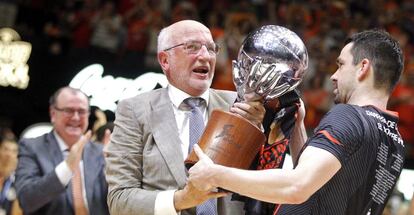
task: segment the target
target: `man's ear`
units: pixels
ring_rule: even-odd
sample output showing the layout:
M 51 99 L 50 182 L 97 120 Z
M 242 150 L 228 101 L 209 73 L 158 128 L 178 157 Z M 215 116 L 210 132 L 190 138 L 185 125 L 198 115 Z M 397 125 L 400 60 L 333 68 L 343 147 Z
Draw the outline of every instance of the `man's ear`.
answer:
M 53 107 L 49 106 L 49 115 L 52 125 L 54 123 L 55 119 L 55 115 L 56 113 L 54 109 L 53 111 Z
M 157 54 L 158 61 L 163 71 L 167 71 L 169 67 L 169 56 L 167 52 L 162 51 Z
M 371 64 L 369 60 L 365 58 L 361 61 L 361 64 L 360 62 L 361 67 L 357 73 L 358 77 L 359 82 L 360 81 L 368 77 L 371 71 Z

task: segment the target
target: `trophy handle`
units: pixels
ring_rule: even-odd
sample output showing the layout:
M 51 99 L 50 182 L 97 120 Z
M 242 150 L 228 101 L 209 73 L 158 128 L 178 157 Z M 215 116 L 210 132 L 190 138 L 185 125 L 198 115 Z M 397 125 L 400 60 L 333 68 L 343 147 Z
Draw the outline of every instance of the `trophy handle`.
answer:
M 265 142 L 266 138 L 262 131 L 250 122 L 242 117 L 235 114 L 223 111 L 218 109 L 213 111 L 198 144 L 205 154 L 211 158 L 215 163 L 226 166 L 243 169 L 248 169 L 261 147 Z M 198 161 L 198 158 L 193 149 L 185 161 L 185 165 L 188 169 Z

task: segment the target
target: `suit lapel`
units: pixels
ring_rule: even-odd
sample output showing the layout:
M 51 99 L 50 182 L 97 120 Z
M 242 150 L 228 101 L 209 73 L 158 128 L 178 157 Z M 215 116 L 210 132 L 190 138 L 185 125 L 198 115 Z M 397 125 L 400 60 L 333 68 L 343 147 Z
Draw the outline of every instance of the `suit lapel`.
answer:
M 64 160 L 63 157 L 62 153 L 60 149 L 56 139 L 52 130 L 52 132 L 49 133 L 46 138 L 47 140 L 47 145 L 46 145 L 49 155 L 50 159 L 53 163 L 54 168 L 55 167 Z M 73 208 L 73 203 L 71 182 L 70 184 L 70 181 L 66 189 L 65 190 L 66 199 L 67 199 L 71 208 Z
M 63 161 L 63 156 L 56 139 L 53 133 L 53 131 L 49 133 L 48 133 L 46 137 L 46 142 L 45 146 L 47 151 L 48 151 L 48 155 L 53 164 L 53 168 L 57 166 L 59 163 Z
M 155 95 L 152 97 L 151 104 L 152 111 L 150 112 L 148 121 L 152 123 L 151 125 L 155 141 L 155 142 L 178 185 L 183 188 L 186 183 L 185 168 L 184 161 L 181 149 L 181 141 L 178 135 L 178 130 L 173 109 L 169 98 L 167 89 L 165 88 L 159 91 L 161 95 Z M 230 97 L 225 99 L 221 97 L 218 93 L 213 90 L 210 91 L 209 105 L 208 110 L 210 116 L 213 109 L 220 109 L 228 111 L 232 103 L 229 104 Z
M 151 104 L 152 108 L 152 111 L 149 115 L 149 120 L 152 124 L 152 129 L 155 141 L 155 142 L 178 185 L 182 188 L 186 182 L 185 172 L 184 161 L 181 149 L 181 141 L 178 135 L 178 129 L 176 124 L 175 117 L 166 88 L 165 90 L 160 91 L 161 93 L 160 97 L 155 96 L 157 100 L 152 100 Z

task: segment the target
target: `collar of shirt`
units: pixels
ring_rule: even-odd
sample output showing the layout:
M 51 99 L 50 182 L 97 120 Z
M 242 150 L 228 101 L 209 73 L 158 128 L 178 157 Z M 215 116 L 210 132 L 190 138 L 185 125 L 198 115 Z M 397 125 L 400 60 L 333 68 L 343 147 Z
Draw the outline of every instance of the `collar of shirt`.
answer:
M 188 153 L 189 139 L 189 116 L 190 110 L 182 108 L 184 99 L 191 97 L 190 95 L 186 93 L 171 85 L 168 85 L 168 93 L 172 104 L 176 122 L 177 123 L 178 133 L 181 143 L 182 154 L 184 159 L 186 158 Z M 199 97 L 203 98 L 206 102 L 206 106 L 202 110 L 204 117 L 204 121 L 206 124 L 208 117 L 207 110 L 209 94 L 209 90 L 208 90 Z
M 170 84 L 168 86 L 168 92 L 170 99 L 172 103 L 175 108 L 179 109 L 180 106 L 185 99 L 191 97 L 190 95 L 179 89 Z M 206 103 L 206 107 L 208 106 L 209 102 L 209 90 L 206 90 L 202 95 L 198 96 L 204 99 Z
M 62 153 L 62 155 L 65 151 L 69 151 L 69 148 L 63 140 L 55 130 L 54 129 L 53 133 L 56 139 L 60 149 Z

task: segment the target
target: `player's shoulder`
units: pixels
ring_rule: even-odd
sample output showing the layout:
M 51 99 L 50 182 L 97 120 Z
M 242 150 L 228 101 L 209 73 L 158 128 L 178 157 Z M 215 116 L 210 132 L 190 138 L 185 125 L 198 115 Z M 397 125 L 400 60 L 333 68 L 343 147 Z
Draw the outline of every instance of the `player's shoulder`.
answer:
M 337 114 L 341 115 L 348 114 L 356 114 L 360 111 L 362 111 L 362 108 L 358 106 L 354 105 L 346 104 L 336 104 L 336 105 L 332 107 L 332 109 L 327 113 L 330 114 Z

